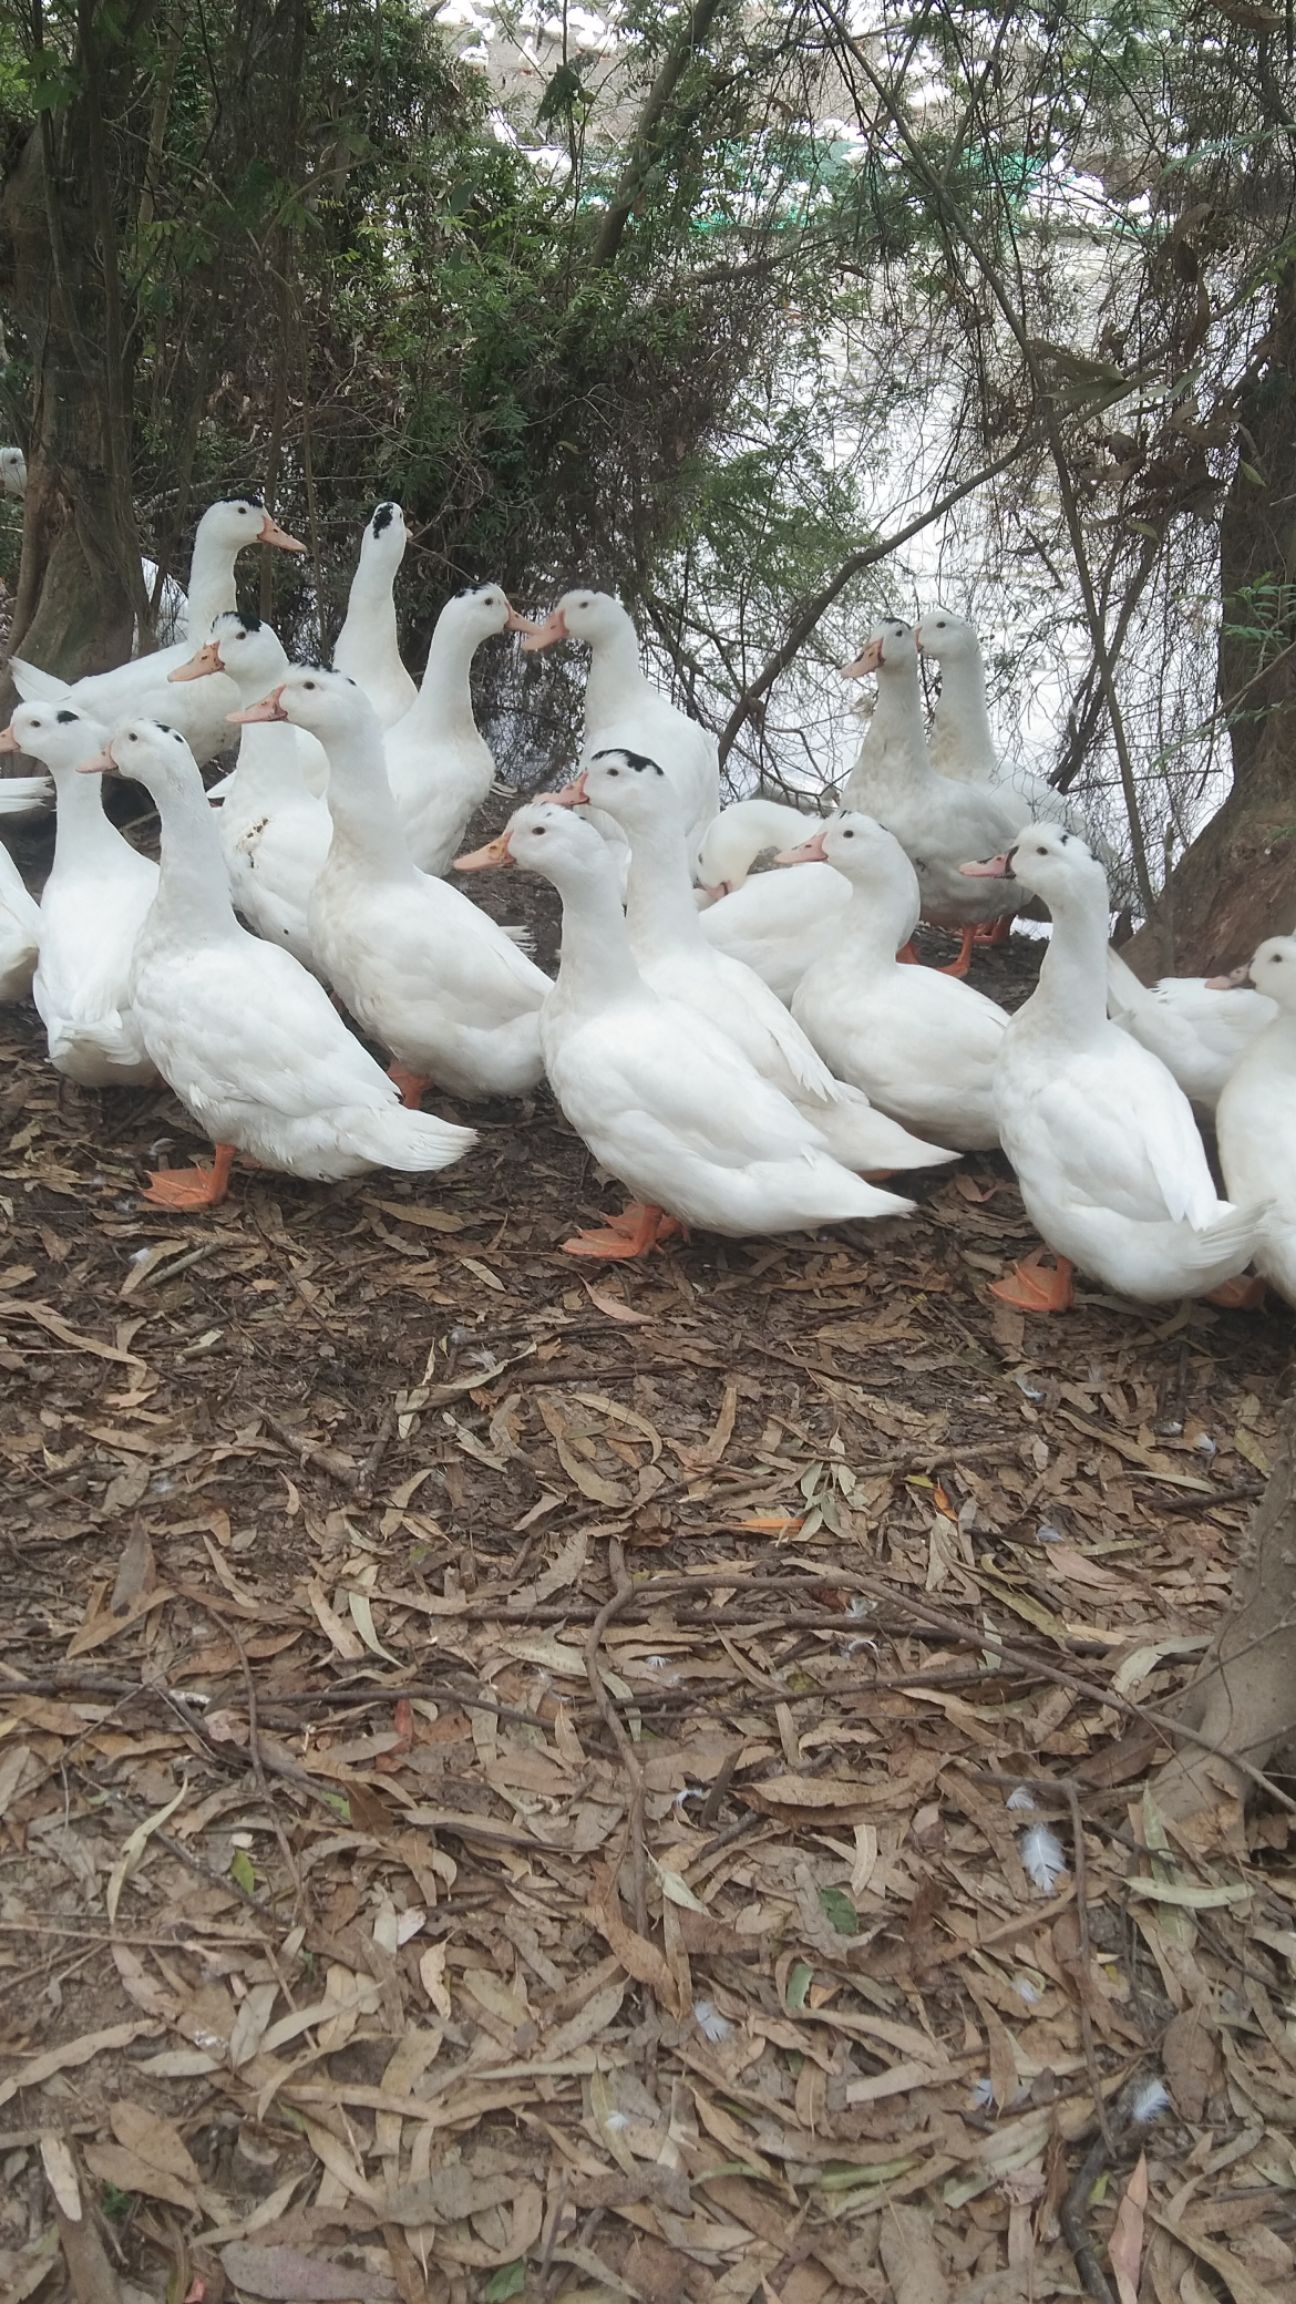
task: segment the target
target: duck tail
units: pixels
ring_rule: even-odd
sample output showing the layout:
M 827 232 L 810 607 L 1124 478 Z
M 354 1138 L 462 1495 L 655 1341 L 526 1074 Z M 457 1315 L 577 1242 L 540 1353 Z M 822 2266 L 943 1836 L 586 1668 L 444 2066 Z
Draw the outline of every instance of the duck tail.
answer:
M 18 813 L 48 804 L 53 795 L 52 780 L 42 775 L 34 777 L 0 778 L 0 814 Z
M 379 1166 L 410 1172 L 432 1172 L 449 1166 L 461 1159 L 477 1141 L 477 1132 L 430 1114 L 405 1109 L 398 1102 L 375 1109 L 359 1109 L 340 1116 L 340 1132 L 361 1156 Z
M 11 657 L 8 662 L 8 669 L 18 693 L 23 701 L 49 701 L 64 700 L 72 693 L 70 683 L 22 659 Z
M 1114 948 L 1109 947 L 1107 957 L 1108 1012 L 1117 1022 L 1124 1016 L 1136 1015 L 1146 1007 L 1151 996 L 1148 989 Z
M 1266 1202 L 1240 1207 L 1223 1202 L 1218 1215 L 1199 1227 L 1182 1227 L 1186 1240 L 1186 1262 L 1191 1270 L 1213 1282 L 1221 1282 L 1239 1275 L 1255 1253 L 1271 1203 Z

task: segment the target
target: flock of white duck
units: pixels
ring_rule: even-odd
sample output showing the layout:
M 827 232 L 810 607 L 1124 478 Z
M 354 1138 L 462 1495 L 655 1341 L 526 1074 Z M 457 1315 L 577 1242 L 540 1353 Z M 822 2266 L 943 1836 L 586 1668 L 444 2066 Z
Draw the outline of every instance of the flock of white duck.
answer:
M 741 1237 L 910 1213 L 884 1179 L 1002 1146 L 1046 1248 L 996 1285 L 1007 1302 L 1043 1312 L 1071 1302 L 1073 1267 L 1126 1299 L 1244 1291 L 1248 1264 L 1296 1302 L 1296 938 L 1270 938 L 1239 985 L 1177 979 L 1146 990 L 1111 950 L 1105 871 L 1047 787 L 1004 773 L 992 743 L 976 632 L 948 613 L 878 626 L 847 674 L 876 677 L 877 699 L 835 815 L 826 819 L 761 799 L 721 808 L 716 743 L 644 676 L 632 620 L 612 596 L 577 588 L 533 624 L 492 584 L 459 594 L 441 610 L 420 686 L 400 661 L 393 589 L 407 540 L 399 505 L 380 504 L 367 525 L 332 669 L 290 664 L 272 630 L 236 608 L 235 559 L 250 544 L 301 551 L 254 497 L 215 503 L 199 523 L 188 590 L 190 640 L 70 685 L 14 659 L 20 703 L 0 748 L 29 756 L 54 781 L 55 858 L 38 907 L 0 845 L 0 996 L 35 999 L 56 1068 L 88 1087 L 166 1081 L 215 1148 L 211 1166 L 154 1174 L 146 1198 L 187 1210 L 223 1199 L 235 1157 L 324 1182 L 384 1167 L 432 1172 L 468 1154 L 476 1134 L 418 1108 L 429 1086 L 462 1099 L 529 1096 L 545 1075 L 567 1120 L 632 1200 L 624 1215 L 565 1243 L 572 1254 L 625 1259 L 690 1226 Z M 483 641 L 515 631 L 528 651 L 571 640 L 591 651 L 576 780 L 515 812 L 498 839 L 458 854 L 495 774 L 470 701 L 471 658 Z M 446 875 L 506 865 L 537 872 L 560 892 L 563 942 L 555 979 Z M 1033 897 L 1053 919 L 1037 989 L 1013 1017 L 963 980 L 976 941 L 998 938 Z M 160 864 L 137 853 L 105 814 L 98 771 L 113 767 L 148 789 L 160 819 Z M 915 964 L 909 942 L 920 919 L 961 933 L 960 958 L 946 972 Z M 939 661 L 942 686 L 931 730 L 923 726 L 918 653 Z M 1192 1106 L 1214 1118 L 1228 1199 L 1219 1198 Z M 199 769 L 229 744 L 239 727 L 236 767 L 208 794 Z M 0 811 L 30 806 L 41 778 L 0 783 Z M 392 1059 L 386 1072 L 349 1028 L 341 1009 Z M 751 871 L 771 846 L 783 871 Z

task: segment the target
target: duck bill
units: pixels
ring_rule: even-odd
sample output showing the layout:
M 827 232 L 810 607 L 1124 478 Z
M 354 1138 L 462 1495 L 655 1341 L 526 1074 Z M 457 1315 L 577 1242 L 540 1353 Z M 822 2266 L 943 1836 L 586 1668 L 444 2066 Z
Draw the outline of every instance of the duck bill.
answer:
M 504 629 L 507 632 L 518 632 L 528 637 L 538 634 L 543 626 L 537 621 L 527 617 L 510 605 Z
M 1205 988 L 1218 992 L 1230 992 L 1253 988 L 1250 964 L 1246 964 L 1232 971 L 1209 978 L 1205 980 Z
M 0 731 L 0 753 L 15 754 L 20 754 L 22 750 L 22 745 L 11 724 Z
M 920 655 L 924 652 L 923 648 L 922 633 L 922 627 L 919 625 L 914 628 L 914 640 L 916 652 Z
M 111 751 L 110 745 L 106 745 L 89 759 L 78 764 L 78 772 L 84 774 L 100 774 L 113 772 L 117 766 Z
M 1014 878 L 1009 855 L 1005 853 L 983 861 L 969 861 L 960 865 L 959 871 L 965 877 Z
M 857 679 L 876 673 L 884 661 L 884 642 L 880 639 L 872 639 L 867 645 L 859 657 L 840 668 L 842 677 L 846 679 Z
M 225 670 L 218 646 L 215 642 L 207 642 L 186 663 L 176 668 L 168 677 L 171 683 L 190 681 Z
M 554 793 L 546 796 L 553 804 L 569 808 L 590 805 L 586 772 L 582 771 L 574 780 Z
M 514 865 L 515 861 L 510 848 L 507 831 L 477 850 L 466 853 L 454 859 L 452 868 L 458 871 L 484 871 Z
M 267 511 L 257 538 L 261 544 L 296 553 L 305 553 L 307 546 L 282 528 Z
M 570 637 L 565 618 L 561 610 L 555 609 L 541 623 L 529 625 L 523 643 L 524 652 L 538 651 Z
M 813 861 L 828 862 L 825 835 L 821 830 L 805 842 L 775 854 L 774 863 L 780 866 L 796 865 Z
M 281 686 L 271 691 L 267 696 L 252 706 L 231 713 L 226 716 L 227 723 L 241 725 L 286 722 L 289 717 L 281 702 L 283 690 Z

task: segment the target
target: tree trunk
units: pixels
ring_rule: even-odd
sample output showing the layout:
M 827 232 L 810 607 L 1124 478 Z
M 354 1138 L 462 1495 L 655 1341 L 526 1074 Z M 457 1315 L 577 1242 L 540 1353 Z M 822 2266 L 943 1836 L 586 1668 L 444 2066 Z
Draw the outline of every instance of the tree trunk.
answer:
M 1296 1736 L 1296 1403 L 1285 1407 L 1271 1476 L 1241 1545 L 1229 1610 L 1183 1701 L 1182 1718 L 1203 1736 L 1258 1769 Z M 1250 1783 L 1229 1761 L 1185 1744 L 1154 1782 L 1152 1795 L 1163 1814 L 1194 1821 L 1194 1836 L 1216 1838 L 1236 1835 Z
M 1296 928 L 1296 610 L 1296 316 L 1296 264 L 1289 260 L 1277 283 L 1269 332 L 1238 407 L 1238 465 L 1226 498 L 1221 523 L 1221 584 L 1223 619 L 1218 658 L 1219 697 L 1229 720 L 1234 784 L 1222 808 L 1185 852 L 1155 918 L 1135 936 L 1127 954 L 1142 974 L 1225 970 L 1248 961 L 1264 937 Z M 1245 633 L 1268 626 L 1263 640 Z
M 80 90 L 63 111 L 41 115 L 0 193 L 0 284 L 21 319 L 32 359 L 33 392 L 23 546 L 11 637 L 12 651 L 70 679 L 128 658 L 137 622 L 142 628 L 147 612 L 132 498 L 129 379 L 124 348 L 114 208 L 118 186 L 110 180 L 106 122 L 133 78 L 135 59 L 127 42 L 136 38 L 150 9 L 138 5 L 128 34 L 99 30 L 92 0 L 81 0 Z M 0 711 L 7 717 L 14 694 L 7 679 L 0 686 Z

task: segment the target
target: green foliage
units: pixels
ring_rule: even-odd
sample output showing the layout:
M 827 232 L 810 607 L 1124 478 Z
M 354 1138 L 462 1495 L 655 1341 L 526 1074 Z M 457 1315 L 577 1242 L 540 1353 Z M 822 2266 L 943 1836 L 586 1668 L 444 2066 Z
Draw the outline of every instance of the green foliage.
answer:
M 507 2304 L 507 2300 L 522 2294 L 526 2285 L 526 2268 L 524 2260 L 519 2259 L 499 2267 L 491 2276 L 483 2290 L 483 2304 Z

